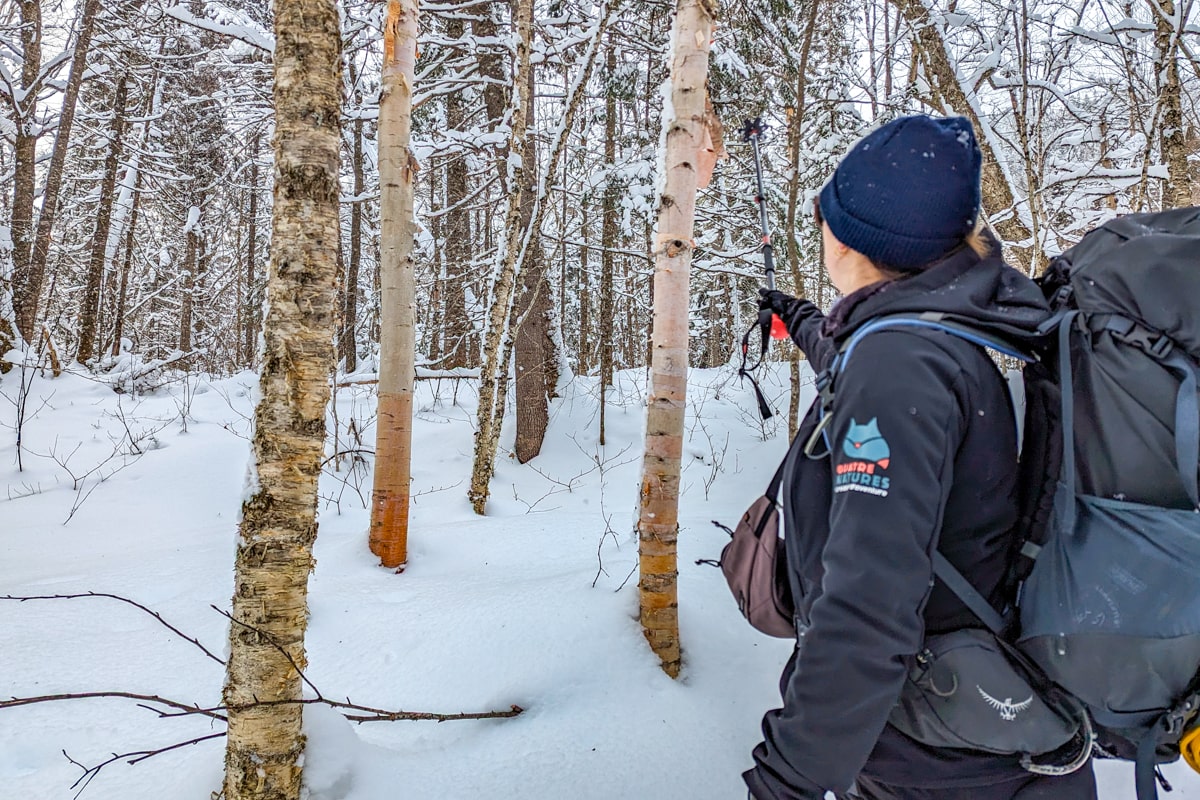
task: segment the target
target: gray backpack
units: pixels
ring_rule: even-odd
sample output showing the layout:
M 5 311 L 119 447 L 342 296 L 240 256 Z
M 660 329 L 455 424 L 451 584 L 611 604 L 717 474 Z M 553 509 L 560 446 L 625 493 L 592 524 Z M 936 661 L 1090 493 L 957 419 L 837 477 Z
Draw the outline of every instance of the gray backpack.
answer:
M 1138 800 L 1155 797 L 1155 763 L 1177 759 L 1180 739 L 1196 722 L 1200 661 L 1200 405 L 1200 208 L 1119 217 L 1093 231 L 1055 262 L 1040 282 L 1059 317 L 1042 363 L 1026 368 L 1026 442 L 1039 441 L 1022 456 L 1026 541 L 1014 561 L 1013 585 L 1019 588 L 1017 645 L 1056 683 L 1084 703 L 1095 724 L 1098 748 L 1105 754 L 1136 761 Z

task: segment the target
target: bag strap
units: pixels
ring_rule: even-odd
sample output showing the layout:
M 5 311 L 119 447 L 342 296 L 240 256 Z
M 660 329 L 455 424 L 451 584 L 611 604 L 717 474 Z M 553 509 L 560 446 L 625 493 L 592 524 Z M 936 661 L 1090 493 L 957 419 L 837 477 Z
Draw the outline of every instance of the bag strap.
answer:
M 1177 465 L 1186 490 L 1194 508 L 1200 511 L 1200 486 L 1198 482 L 1198 468 L 1200 464 L 1200 387 L 1198 383 L 1200 367 L 1178 352 L 1174 352 L 1164 363 L 1177 370 L 1184 376 L 1177 396 L 1175 427 Z
M 1069 532 L 1074 529 L 1076 511 L 1075 502 L 1077 477 L 1074 440 L 1073 364 L 1069 350 L 1072 327 L 1080 312 L 1070 311 L 1063 315 L 1058 328 L 1058 345 L 1059 379 L 1061 398 L 1061 420 L 1062 455 L 1061 478 L 1064 494 L 1062 502 L 1056 503 L 1061 531 Z
M 768 485 L 765 496 L 773 502 L 778 502 L 777 497 L 785 470 L 792 453 L 794 443 L 788 449 L 776 470 Z
M 934 573 L 989 630 L 998 637 L 1002 638 L 1008 626 L 1005 620 L 959 570 L 953 566 L 939 550 L 935 550 L 933 557 Z

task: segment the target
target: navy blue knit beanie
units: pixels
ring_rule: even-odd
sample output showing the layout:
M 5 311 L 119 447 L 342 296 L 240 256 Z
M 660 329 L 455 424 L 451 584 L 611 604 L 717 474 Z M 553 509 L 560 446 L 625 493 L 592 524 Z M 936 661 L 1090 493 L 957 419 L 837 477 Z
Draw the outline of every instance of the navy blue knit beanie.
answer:
M 837 240 L 882 265 L 901 270 L 917 270 L 935 262 L 957 246 L 973 228 L 981 206 L 980 181 L 981 156 L 971 124 L 965 117 L 938 118 L 915 114 L 891 121 L 866 136 L 847 153 L 819 195 L 820 212 Z

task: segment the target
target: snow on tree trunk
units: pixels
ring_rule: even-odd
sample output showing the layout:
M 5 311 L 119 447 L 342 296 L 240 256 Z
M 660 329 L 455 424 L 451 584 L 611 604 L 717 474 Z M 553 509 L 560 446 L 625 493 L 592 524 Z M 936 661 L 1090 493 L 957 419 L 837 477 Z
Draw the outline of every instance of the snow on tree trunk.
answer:
M 702 0 L 678 0 L 672 41 L 673 47 L 669 97 L 664 97 L 664 133 L 662 166 L 665 170 L 665 183 L 659 199 L 655 259 L 651 373 L 639 515 L 640 620 L 646 637 L 668 676 L 677 677 L 681 666 L 677 597 L 677 561 L 678 511 L 688 358 L 689 271 L 692 253 L 697 176 L 696 165 L 703 133 L 708 56 L 716 7 Z
M 380 237 L 381 327 L 378 424 L 369 547 L 386 568 L 402 567 L 407 559 L 407 537 L 411 474 L 412 401 L 415 370 L 413 246 L 415 176 L 418 166 L 409 149 L 412 98 L 418 30 L 417 0 L 389 0 L 386 24 L 378 136 L 381 197 Z
M 301 724 L 301 689 L 307 608 L 307 578 L 313 566 L 312 546 L 317 533 L 316 512 L 317 488 L 323 451 L 335 328 L 336 264 L 338 239 L 340 79 L 340 29 L 335 0 L 276 0 L 274 65 L 275 175 L 268 290 L 271 305 L 264 321 L 264 348 L 253 445 L 255 462 L 244 501 L 236 561 L 229 658 L 223 700 L 229 711 L 224 800 L 299 800 L 301 785 L 301 756 L 305 745 Z
M 1193 194 L 1189 151 L 1184 122 L 1181 97 L 1181 84 L 1179 72 L 1179 43 L 1184 23 L 1183 14 L 1179 13 L 1174 0 L 1149 0 L 1156 23 L 1156 44 L 1160 66 L 1156 80 L 1161 108 L 1160 130 L 1162 159 L 1168 169 L 1168 178 L 1163 194 L 1163 207 L 1168 208 L 1186 207 L 1193 203 Z
M 567 90 L 566 109 L 552 143 L 549 161 L 544 177 L 539 179 L 537 153 L 532 141 L 528 142 L 525 178 L 528 185 L 522 202 L 521 227 L 525 234 L 520 263 L 521 292 L 515 304 L 515 350 L 516 457 L 523 464 L 538 455 L 549 423 L 549 401 L 557 389 L 561 341 L 552 322 L 553 308 L 552 291 L 541 241 L 542 224 L 548 207 L 547 192 L 548 183 L 556 177 L 579 106 L 593 69 L 600 44 L 614 7 L 609 3 L 597 23 L 578 71 Z M 533 70 L 527 74 L 530 118 L 536 116 Z
M 530 54 L 532 35 L 532 0 L 518 0 L 515 24 L 516 71 L 513 81 L 513 106 L 511 110 L 511 133 L 508 147 L 507 174 L 508 206 L 505 219 L 505 245 L 489 311 L 482 360 L 477 428 L 472 472 L 468 496 L 476 514 L 485 514 L 500 431 L 498 420 L 502 417 L 509 348 L 504 346 L 524 232 L 520 224 L 521 203 L 525 188 L 526 129 L 531 98 L 527 76 L 532 68 Z
M 201 246 L 200 225 L 201 209 L 206 201 L 202 193 L 194 196 L 194 203 L 188 210 L 184 228 L 186 244 L 182 275 L 178 347 L 180 351 L 187 352 L 192 349 L 193 321 L 193 313 L 199 268 L 199 253 Z

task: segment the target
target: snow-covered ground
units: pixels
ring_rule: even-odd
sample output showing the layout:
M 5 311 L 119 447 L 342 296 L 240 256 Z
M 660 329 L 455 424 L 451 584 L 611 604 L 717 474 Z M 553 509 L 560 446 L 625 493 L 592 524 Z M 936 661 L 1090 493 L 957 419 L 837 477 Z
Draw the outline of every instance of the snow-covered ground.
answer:
M 692 562 L 716 556 L 727 538 L 709 520 L 732 522 L 764 487 L 785 447 L 786 429 L 758 422 L 753 399 L 728 369 L 692 371 L 680 544 L 680 604 L 686 668 L 678 682 L 665 678 L 643 640 L 636 619 L 636 544 L 632 532 L 639 478 L 644 376 L 626 371 L 610 394 L 607 446 L 599 447 L 596 382 L 578 378 L 556 403 L 542 455 L 522 467 L 501 450 L 488 517 L 476 517 L 465 500 L 476 399 L 471 381 L 421 381 L 418 389 L 409 567 L 399 576 L 377 566 L 366 545 L 370 475 L 353 454 L 329 462 L 323 481 L 316 569 L 311 578 L 307 677 L 326 696 L 382 708 L 448 713 L 524 707 L 515 719 L 457 722 L 376 722 L 355 726 L 324 706 L 307 707 L 306 779 L 310 800 L 521 798 L 732 800 L 746 796 L 739 773 L 748 767 L 762 712 L 778 703 L 776 681 L 791 644 L 759 635 L 740 619 L 718 571 Z M 249 449 L 246 438 L 255 376 L 178 380 L 147 394 L 121 394 L 80 374 L 34 378 L 26 406 L 20 467 L 15 444 L 17 373 L 0 379 L 0 595 L 115 594 L 142 604 L 221 657 L 228 623 L 216 610 L 229 607 L 236 525 Z M 0 600 L 0 698 L 119 690 L 211 706 L 219 702 L 223 670 L 218 661 L 130 604 L 107 598 Z M 0 799 L 49 800 L 74 797 L 82 765 L 94 766 L 117 754 L 161 748 L 219 731 L 201 716 L 161 718 L 130 699 L 84 699 L 0 709 Z M 93 800 L 208 800 L 221 783 L 223 740 L 214 738 L 128 766 L 123 759 L 103 768 L 82 795 Z M 373 399 L 369 386 L 340 390 L 336 417 L 339 451 L 373 448 Z M 1126 765 L 1101 765 L 1102 800 L 1129 800 L 1134 794 Z M 1178 798 L 1200 798 L 1200 777 L 1177 764 L 1167 769 Z M 767 377 L 767 392 L 787 407 L 783 372 Z

